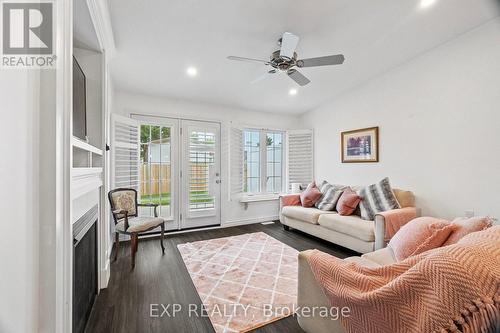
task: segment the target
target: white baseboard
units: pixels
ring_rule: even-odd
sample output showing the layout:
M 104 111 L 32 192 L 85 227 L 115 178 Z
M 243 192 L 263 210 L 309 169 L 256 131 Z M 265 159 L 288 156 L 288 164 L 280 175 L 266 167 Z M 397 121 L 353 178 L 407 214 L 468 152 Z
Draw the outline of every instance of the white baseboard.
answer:
M 103 289 L 107 288 L 109 282 L 110 276 L 110 260 L 111 259 L 107 258 L 105 268 L 101 270 L 101 274 L 100 277 L 101 279 L 99 289 Z
M 230 227 L 242 225 L 252 224 L 266 222 L 272 221 L 279 220 L 279 216 L 275 215 L 277 216 L 270 216 L 247 219 L 235 220 L 226 221 L 226 222 L 222 224 L 222 227 Z
M 113 243 L 111 243 L 109 247 L 106 251 L 106 260 L 104 269 L 101 269 L 99 289 L 103 289 L 107 288 L 109 282 L 110 276 L 110 259 L 113 247 Z

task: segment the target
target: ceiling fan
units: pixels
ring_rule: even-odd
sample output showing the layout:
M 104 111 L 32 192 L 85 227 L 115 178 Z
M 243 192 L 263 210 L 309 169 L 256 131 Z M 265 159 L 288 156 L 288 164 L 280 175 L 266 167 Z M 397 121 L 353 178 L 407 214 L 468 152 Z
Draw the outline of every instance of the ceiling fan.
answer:
M 282 48 L 272 53 L 269 61 L 235 56 L 228 56 L 227 58 L 231 60 L 260 63 L 273 68 L 271 69 L 262 76 L 251 82 L 255 83 L 280 72 L 284 72 L 294 81 L 301 86 L 305 86 L 311 81 L 296 69 L 299 68 L 334 65 L 339 65 L 343 63 L 345 59 L 344 55 L 340 54 L 313 58 L 303 59 L 298 60 L 295 50 L 299 41 L 299 37 L 289 32 L 285 32 L 282 37 L 278 41 L 278 45 Z

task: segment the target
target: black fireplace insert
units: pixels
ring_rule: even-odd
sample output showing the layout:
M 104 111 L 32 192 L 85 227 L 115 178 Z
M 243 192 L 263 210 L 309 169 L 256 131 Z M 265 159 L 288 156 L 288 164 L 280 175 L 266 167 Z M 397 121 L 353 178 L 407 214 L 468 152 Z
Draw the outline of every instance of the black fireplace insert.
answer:
M 83 333 L 92 309 L 98 290 L 98 285 L 97 281 L 98 277 L 97 236 L 98 210 L 98 206 L 96 205 L 79 219 L 73 226 L 74 243 L 73 254 L 73 333 Z

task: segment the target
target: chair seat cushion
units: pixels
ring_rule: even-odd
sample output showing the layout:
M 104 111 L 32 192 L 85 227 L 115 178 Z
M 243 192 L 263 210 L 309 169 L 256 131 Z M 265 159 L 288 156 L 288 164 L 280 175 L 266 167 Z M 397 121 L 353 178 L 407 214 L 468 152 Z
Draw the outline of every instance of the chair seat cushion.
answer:
M 352 215 L 350 216 L 343 216 L 336 214 L 322 214 L 318 220 L 318 224 L 327 229 L 335 231 L 369 242 L 373 242 L 375 239 L 374 226 L 374 222 L 361 219 L 359 216 Z
M 282 215 L 291 218 L 306 222 L 313 224 L 318 224 L 318 220 L 320 215 L 325 214 L 329 215 L 335 213 L 332 211 L 323 211 L 316 208 L 308 208 L 300 206 L 287 206 L 282 208 Z
M 116 224 L 115 229 L 122 232 L 129 232 L 129 233 L 136 232 L 142 232 L 155 227 L 160 226 L 164 222 L 163 218 L 157 217 L 131 217 L 128 219 L 129 227 L 126 231 L 124 229 L 124 220 L 123 220 Z

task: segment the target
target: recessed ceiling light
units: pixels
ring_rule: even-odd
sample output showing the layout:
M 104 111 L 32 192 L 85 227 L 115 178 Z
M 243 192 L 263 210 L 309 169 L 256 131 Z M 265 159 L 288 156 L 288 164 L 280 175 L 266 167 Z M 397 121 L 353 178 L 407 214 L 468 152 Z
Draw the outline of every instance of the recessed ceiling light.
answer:
M 197 76 L 198 72 L 197 68 L 192 66 L 187 68 L 186 72 L 188 76 L 193 77 Z
M 293 88 L 289 90 L 289 95 L 293 95 L 292 96 L 297 94 L 298 93 L 297 89 Z
M 425 9 L 430 7 L 436 3 L 436 0 L 421 0 L 420 3 L 420 7 L 421 9 Z

